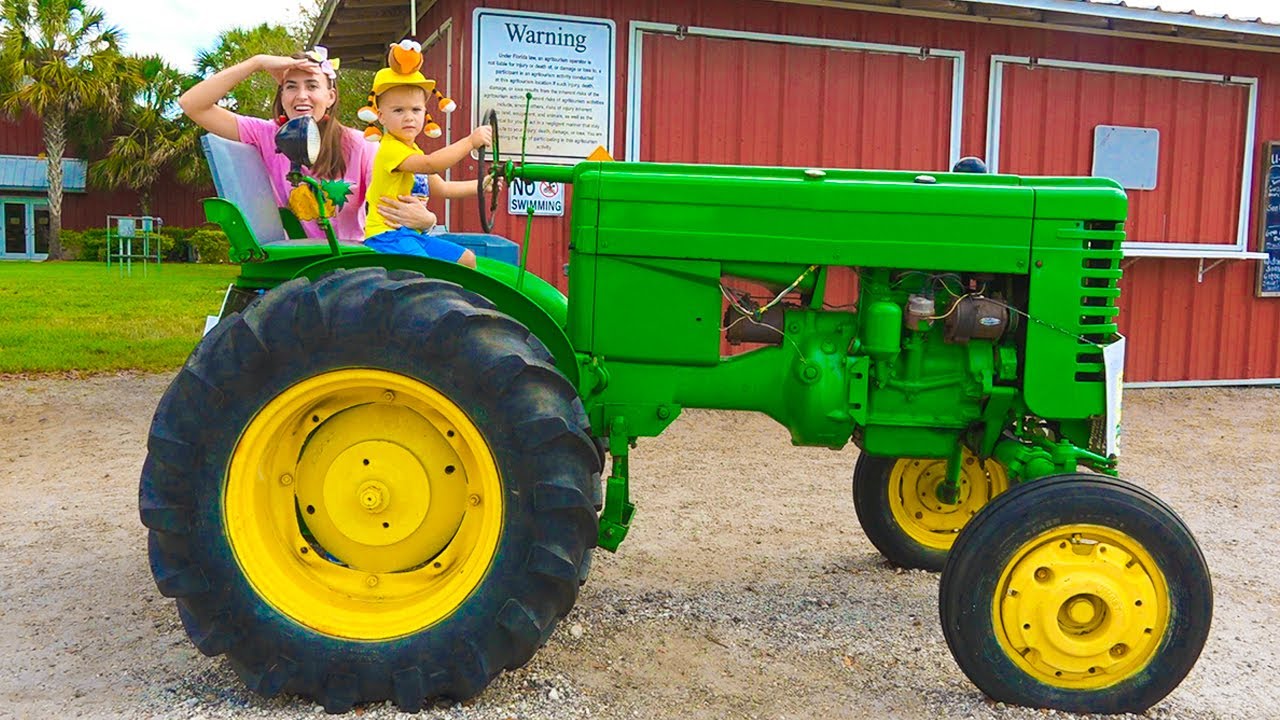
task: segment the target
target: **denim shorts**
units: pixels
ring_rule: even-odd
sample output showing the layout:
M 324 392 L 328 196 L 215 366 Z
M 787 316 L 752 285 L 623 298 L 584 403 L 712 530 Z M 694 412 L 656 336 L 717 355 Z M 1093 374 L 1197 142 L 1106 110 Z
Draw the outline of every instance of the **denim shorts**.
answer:
M 404 227 L 388 231 L 365 239 L 364 244 L 377 252 L 433 258 L 453 262 L 457 262 L 465 252 L 466 248 L 447 240 Z

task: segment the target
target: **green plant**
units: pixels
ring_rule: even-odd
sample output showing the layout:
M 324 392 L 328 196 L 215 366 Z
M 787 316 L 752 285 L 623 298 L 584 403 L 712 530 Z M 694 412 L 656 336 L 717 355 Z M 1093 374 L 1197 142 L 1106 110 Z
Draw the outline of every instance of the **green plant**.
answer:
M 91 228 L 83 230 L 64 230 L 62 234 L 64 239 L 64 259 L 102 262 L 106 257 L 107 231 L 103 228 Z
M 203 264 L 225 264 L 230 262 L 229 255 L 230 246 L 226 234 L 219 230 L 200 229 L 191 234 L 187 241 L 195 252 L 196 261 Z
M 193 81 L 190 77 L 169 66 L 158 56 L 128 58 L 131 82 L 123 83 L 121 93 L 126 96 L 121 102 L 125 109 L 118 127 L 119 133 L 110 140 L 108 152 L 89 166 L 89 180 L 94 186 L 106 188 L 126 187 L 137 191 L 139 213 L 151 215 L 153 188 L 167 170 L 173 169 L 179 181 L 188 184 L 208 183 L 208 173 L 198 148 L 198 137 L 203 131 L 178 111 L 177 99 Z
M 48 156 L 49 259 L 61 258 L 60 232 L 62 223 L 63 159 L 66 147 L 68 120 L 82 114 L 118 115 L 120 107 L 118 85 L 130 70 L 118 50 L 120 30 L 107 24 L 102 10 L 88 7 L 83 0 L 3 0 L 0 13 L 0 111 L 13 118 L 27 111 L 42 118 L 43 144 Z

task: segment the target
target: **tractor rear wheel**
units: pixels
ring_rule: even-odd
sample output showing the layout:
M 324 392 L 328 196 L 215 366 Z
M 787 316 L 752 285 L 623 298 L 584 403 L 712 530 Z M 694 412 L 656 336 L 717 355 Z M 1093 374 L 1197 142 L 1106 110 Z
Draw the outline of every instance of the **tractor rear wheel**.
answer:
M 856 463 L 853 478 L 853 500 L 858 519 L 869 540 L 893 564 L 902 567 L 940 571 L 960 529 L 994 497 L 1008 489 L 1009 481 L 1003 466 L 992 458 L 983 463 L 965 448 L 960 483 L 960 493 L 956 503 L 945 503 L 938 499 L 937 492 L 945 477 L 946 459 L 896 458 L 861 454 Z
M 214 327 L 167 390 L 154 417 L 140 487 L 140 517 L 148 528 L 151 569 L 161 593 L 177 599 L 178 612 L 193 643 L 207 655 L 225 654 L 248 687 L 268 697 L 284 691 L 310 697 L 334 713 L 358 703 L 393 699 L 403 711 L 417 711 L 428 697 L 468 698 L 481 692 L 501 670 L 524 665 L 574 603 L 588 550 L 594 545 L 598 523 L 591 503 L 600 467 L 580 398 L 530 331 L 472 292 L 413 273 L 366 269 L 289 282 Z
M 1205 643 L 1212 615 L 1212 586 L 1204 558 L 1185 524 L 1165 504 L 1143 489 L 1105 476 L 1078 474 L 1041 479 L 1022 485 L 995 499 L 959 535 L 941 577 L 939 603 L 943 633 L 958 664 L 976 686 L 996 701 L 1085 713 L 1142 713 L 1167 695 L 1189 672 Z

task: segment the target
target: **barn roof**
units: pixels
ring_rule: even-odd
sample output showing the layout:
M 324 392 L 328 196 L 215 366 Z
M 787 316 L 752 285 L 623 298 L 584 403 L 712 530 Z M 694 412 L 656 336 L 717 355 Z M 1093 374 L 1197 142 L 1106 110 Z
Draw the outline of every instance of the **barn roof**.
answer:
M 47 162 L 43 157 L 11 155 L 0 155 L 0 191 L 42 191 L 48 189 L 47 170 Z M 83 159 L 64 158 L 63 169 L 63 182 L 64 190 L 72 192 L 85 192 L 87 165 Z
M 1038 26 L 1201 44 L 1220 44 L 1280 50 L 1280 25 L 1255 18 L 1200 13 L 1163 8 L 1157 0 L 953 0 L 830 0 L 830 6 L 1006 24 Z M 327 46 L 331 55 L 353 66 L 381 66 L 387 45 L 410 35 L 411 13 L 416 12 L 419 23 L 437 0 L 326 0 L 310 42 Z M 810 2 L 814 0 L 772 0 L 776 2 Z M 429 28 L 418 27 L 419 33 Z

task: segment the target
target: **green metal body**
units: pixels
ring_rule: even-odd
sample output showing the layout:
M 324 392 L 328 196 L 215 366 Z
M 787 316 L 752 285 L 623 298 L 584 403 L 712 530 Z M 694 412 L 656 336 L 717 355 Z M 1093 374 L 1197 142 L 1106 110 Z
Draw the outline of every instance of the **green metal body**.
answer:
M 524 269 L 485 263 L 477 272 L 444 263 L 381 255 L 349 247 L 263 248 L 234 237 L 234 207 L 207 205 L 211 220 L 223 223 L 244 264 L 243 287 L 266 288 L 300 275 L 315 276 L 332 268 L 374 265 L 417 269 L 475 290 L 527 325 L 550 348 L 560 367 L 577 386 L 595 432 L 607 441 L 613 461 L 601 523 L 601 545 L 613 550 L 626 534 L 634 508 L 628 500 L 628 455 L 637 438 L 657 436 L 687 407 L 765 412 L 788 429 L 795 444 L 840 448 L 852 439 L 866 452 L 886 456 L 952 458 L 953 472 L 945 491 L 957 488 L 960 446 L 1002 462 L 1017 481 L 1075 469 L 1081 464 L 1114 474 L 1114 458 L 1104 457 L 1099 435 L 1107 415 L 1101 346 L 1114 339 L 1126 195 L 1110 180 L 889 172 L 585 162 L 572 168 L 506 164 L 507 177 L 572 183 L 568 298 Z M 723 357 L 726 279 L 754 281 L 776 292 L 793 285 L 778 315 L 736 319 L 777 328 L 775 341 L 740 354 Z M 996 339 L 948 340 L 943 313 L 962 295 L 995 298 L 1018 320 Z M 831 307 L 825 291 L 832 268 L 855 268 L 859 282 L 857 307 Z M 913 323 L 907 320 L 912 295 L 934 297 L 937 314 Z

